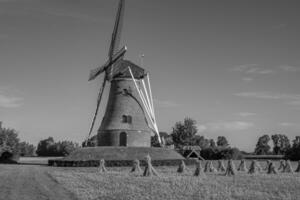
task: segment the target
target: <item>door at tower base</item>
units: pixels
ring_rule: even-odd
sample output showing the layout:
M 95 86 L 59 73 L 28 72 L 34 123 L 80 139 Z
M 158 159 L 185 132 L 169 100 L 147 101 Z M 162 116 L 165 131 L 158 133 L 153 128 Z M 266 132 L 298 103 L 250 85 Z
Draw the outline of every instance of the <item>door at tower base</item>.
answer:
M 151 134 L 149 131 L 145 131 L 123 130 L 108 130 L 104 131 L 99 131 L 99 133 L 98 133 L 100 137 L 98 141 L 98 145 L 101 146 L 112 146 L 141 147 L 150 147 L 151 145 Z

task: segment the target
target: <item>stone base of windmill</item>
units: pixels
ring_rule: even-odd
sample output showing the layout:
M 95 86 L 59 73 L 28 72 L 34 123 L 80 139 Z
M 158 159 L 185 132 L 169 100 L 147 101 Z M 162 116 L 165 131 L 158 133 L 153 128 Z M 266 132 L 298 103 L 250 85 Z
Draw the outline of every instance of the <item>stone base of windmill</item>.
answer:
M 132 166 L 134 160 L 138 159 L 143 167 L 146 165 L 145 158 L 148 154 L 152 159 L 152 166 L 178 166 L 182 160 L 185 160 L 186 164 L 192 164 L 196 162 L 193 160 L 187 160 L 174 150 L 165 148 L 153 147 L 88 147 L 79 149 L 73 152 L 68 156 L 61 159 L 51 160 L 47 161 L 49 166 L 65 167 L 96 167 L 100 165 L 100 160 L 103 159 L 105 160 L 106 166 L 110 167 L 115 166 Z

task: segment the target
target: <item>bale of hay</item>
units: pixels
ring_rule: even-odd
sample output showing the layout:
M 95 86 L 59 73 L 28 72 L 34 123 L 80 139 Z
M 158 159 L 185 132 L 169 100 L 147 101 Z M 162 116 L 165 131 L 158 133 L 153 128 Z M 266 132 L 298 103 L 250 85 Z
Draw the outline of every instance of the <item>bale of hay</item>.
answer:
M 298 165 L 295 171 L 296 172 L 300 172 L 300 159 L 298 162 Z
M 284 170 L 283 168 L 283 172 L 288 173 L 293 173 L 294 171 L 290 161 L 288 160 L 286 160 Z
M 256 160 L 253 160 L 250 165 L 249 169 L 248 174 L 257 174 L 259 171 L 258 165 Z
M 237 170 L 239 171 L 243 171 L 244 172 L 248 171 L 246 164 L 244 159 L 242 159 L 239 166 Z
M 99 171 L 101 173 L 106 173 L 107 171 L 106 167 L 105 166 L 105 160 L 103 159 L 100 160 Z
M 136 158 L 133 162 L 133 164 L 132 168 L 130 172 L 133 173 L 141 173 L 142 171 L 142 169 L 140 167 L 140 161 L 137 159 Z
M 204 170 L 202 166 L 200 161 L 197 161 L 196 164 L 196 168 L 194 174 L 194 176 L 206 177 L 205 172 L 204 174 Z
M 283 171 L 285 167 L 285 163 L 284 160 L 280 160 L 280 165 L 278 169 L 276 170 L 280 171 Z
M 155 175 L 153 176 L 158 176 L 158 175 L 157 171 L 153 168 L 151 161 L 151 159 L 150 155 L 147 155 L 146 158 L 146 165 L 145 169 L 143 173 L 143 176 L 151 176 Z
M 186 166 L 184 161 L 182 160 L 178 167 L 177 172 L 180 173 L 184 173 L 186 170 Z
M 216 172 L 217 171 L 214 167 L 212 161 L 207 161 L 205 165 L 204 172 Z
M 228 160 L 228 162 L 227 167 L 225 172 L 225 176 L 231 176 L 236 174 L 236 169 L 234 164 L 232 160 Z
M 269 162 L 269 166 L 268 167 L 267 174 L 278 174 L 277 169 L 276 169 L 274 164 L 270 161 Z
M 269 168 L 271 161 L 269 160 L 266 161 L 266 165 L 264 169 L 266 171 L 270 170 L 269 169 Z M 274 164 L 273 163 L 273 165 L 274 165 Z
M 226 169 L 224 164 L 222 160 L 218 160 L 218 164 L 217 169 L 218 172 L 225 172 Z
M 261 166 L 259 161 L 257 161 L 256 164 L 257 170 L 258 172 L 262 172 L 263 170 Z

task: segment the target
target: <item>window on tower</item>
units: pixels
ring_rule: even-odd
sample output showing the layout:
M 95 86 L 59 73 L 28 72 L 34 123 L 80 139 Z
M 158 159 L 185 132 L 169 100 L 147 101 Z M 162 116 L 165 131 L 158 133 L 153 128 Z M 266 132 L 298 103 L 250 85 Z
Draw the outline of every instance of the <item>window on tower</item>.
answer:
M 132 116 L 128 115 L 122 115 L 122 122 L 125 123 L 131 124 L 132 122 Z

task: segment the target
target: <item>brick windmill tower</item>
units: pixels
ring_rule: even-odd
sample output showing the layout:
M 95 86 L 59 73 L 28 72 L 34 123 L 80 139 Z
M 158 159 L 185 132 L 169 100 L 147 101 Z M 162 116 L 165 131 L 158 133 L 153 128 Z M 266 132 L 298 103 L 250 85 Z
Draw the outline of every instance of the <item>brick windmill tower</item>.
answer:
M 125 45 L 122 49 L 119 49 L 123 21 L 125 0 L 120 0 L 109 50 L 108 55 L 108 61 L 102 66 L 91 71 L 89 80 L 93 80 L 99 75 L 103 73 L 104 77 L 102 85 L 99 91 L 96 110 L 92 123 L 89 134 L 92 132 L 101 101 L 103 92 L 107 82 L 110 82 L 110 89 L 108 101 L 105 113 L 100 127 L 98 131 L 98 146 L 119 146 L 142 147 L 150 147 L 151 138 L 151 134 L 157 134 L 160 143 L 159 132 L 157 126 L 154 111 L 152 95 L 150 84 L 149 75 L 144 69 L 130 61 L 124 59 L 124 55 L 127 49 Z

